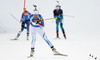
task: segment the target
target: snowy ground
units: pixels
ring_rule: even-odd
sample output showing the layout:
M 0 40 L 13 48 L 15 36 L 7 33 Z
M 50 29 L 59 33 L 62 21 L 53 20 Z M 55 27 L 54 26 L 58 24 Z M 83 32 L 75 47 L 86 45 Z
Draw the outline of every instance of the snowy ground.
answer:
M 89 34 L 91 35 L 87 34 L 88 35 L 82 34 L 84 35 L 78 34 L 80 35 L 76 34 L 78 35 L 73 34 L 69 34 L 68 38 L 66 41 L 61 35 L 61 39 L 53 39 L 56 37 L 54 37 L 50 34 L 48 34 L 48 36 L 49 40 L 53 43 L 56 49 L 60 52 L 68 55 L 68 57 L 60 56 L 54 56 L 53 53 L 49 47 L 38 33 L 37 36 L 36 46 L 34 58 L 28 58 L 26 57 L 30 54 L 31 40 L 31 35 L 29 41 L 26 41 L 26 37 L 25 39 L 26 35 L 25 32 L 23 32 L 19 39 L 20 40 L 13 41 L 9 39 L 16 37 L 15 36 L 17 35 L 14 33 L 8 34 L 10 33 L 4 34 L 0 34 L 0 60 L 96 60 L 94 59 L 96 57 L 98 57 L 98 60 L 99 60 L 100 56 L 100 40 L 99 42 L 100 36 L 99 38 L 100 33 L 99 35 L 94 35 L 96 36 Z M 94 57 L 94 58 L 91 57 L 89 57 L 89 53 L 90 54 L 94 55 Z

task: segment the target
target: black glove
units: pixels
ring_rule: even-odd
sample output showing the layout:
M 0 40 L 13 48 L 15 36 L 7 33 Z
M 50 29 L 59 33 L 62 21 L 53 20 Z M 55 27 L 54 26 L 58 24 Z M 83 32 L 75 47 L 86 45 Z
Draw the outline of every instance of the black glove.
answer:
M 24 24 L 24 22 L 21 23 Z
M 25 23 L 22 23 L 22 27 L 26 29 L 27 29 L 24 24 Z
M 26 29 L 27 29 L 25 26 L 23 27 Z
M 40 21 L 36 21 L 36 24 L 40 23 L 38 22 Z

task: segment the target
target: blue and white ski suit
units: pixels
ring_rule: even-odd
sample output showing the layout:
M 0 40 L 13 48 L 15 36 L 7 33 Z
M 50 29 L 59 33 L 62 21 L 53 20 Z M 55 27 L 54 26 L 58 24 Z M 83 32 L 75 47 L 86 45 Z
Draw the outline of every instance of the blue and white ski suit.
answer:
M 30 13 L 24 15 L 23 13 L 22 16 L 21 21 L 22 25 L 24 25 L 26 24 L 27 34 L 29 34 L 29 30 L 30 22 Z M 25 28 L 22 26 L 21 27 L 21 31 L 18 33 L 21 34 L 21 33 Z
M 39 33 L 50 47 L 53 47 L 52 43 L 49 41 L 46 35 L 46 34 L 43 29 L 44 25 L 44 21 L 41 15 L 39 14 L 37 18 L 35 20 L 34 15 L 32 15 L 30 16 L 31 20 L 31 27 L 32 39 L 31 48 L 34 49 L 35 47 L 36 35 L 36 33 Z M 38 20 L 38 25 L 37 23 Z

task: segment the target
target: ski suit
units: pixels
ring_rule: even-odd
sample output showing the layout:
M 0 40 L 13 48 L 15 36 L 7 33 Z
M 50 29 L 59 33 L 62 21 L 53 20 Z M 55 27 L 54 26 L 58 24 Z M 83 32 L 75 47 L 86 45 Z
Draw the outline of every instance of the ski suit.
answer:
M 34 15 L 29 16 L 31 17 L 31 29 L 32 37 L 31 48 L 34 49 L 35 47 L 36 35 L 36 33 L 39 33 L 50 47 L 53 47 L 52 43 L 48 40 L 47 36 L 43 29 L 44 25 L 44 21 L 41 15 L 39 13 L 38 16 L 35 20 Z M 38 20 L 38 24 L 37 22 Z
M 53 12 L 54 14 L 54 18 L 56 18 L 56 33 L 58 38 L 59 36 L 59 24 L 60 22 L 60 27 L 63 34 L 64 36 L 65 34 L 65 32 L 63 26 L 63 10 L 61 9 L 60 8 L 58 12 L 57 13 L 56 8 Z
M 29 13 L 27 14 L 22 14 L 21 23 L 22 23 L 21 26 L 21 31 L 18 33 L 21 34 L 21 32 L 26 28 L 24 27 L 26 23 L 27 28 L 26 26 L 27 32 L 27 34 L 29 34 L 29 30 L 30 22 L 30 15 L 32 14 Z

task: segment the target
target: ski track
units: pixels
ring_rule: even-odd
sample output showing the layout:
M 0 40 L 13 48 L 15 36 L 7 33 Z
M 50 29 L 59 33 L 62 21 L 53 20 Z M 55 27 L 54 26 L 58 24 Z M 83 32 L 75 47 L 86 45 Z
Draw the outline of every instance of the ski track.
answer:
M 54 59 L 59 60 L 67 60 L 65 59 L 70 60 L 94 60 L 95 56 L 96 57 L 100 58 L 100 53 L 99 55 L 100 47 L 99 40 L 94 40 L 89 38 L 91 37 L 85 38 L 81 40 L 78 38 L 76 38 L 78 35 L 75 37 L 74 34 L 70 37 L 74 37 L 72 38 L 69 37 L 66 41 L 62 36 L 61 39 L 57 39 L 51 38 L 53 36 L 48 35 L 49 39 L 55 47 L 60 53 L 67 54 L 68 56 L 69 57 L 59 56 L 54 56 L 53 53 L 50 48 L 38 33 L 37 35 L 37 39 L 36 43 L 35 54 L 33 58 L 27 58 L 27 55 L 28 57 L 30 53 L 31 41 L 31 35 L 29 40 L 28 42 L 25 38 L 25 34 L 24 33 L 20 36 L 19 40 L 17 40 L 14 41 L 10 40 L 12 38 L 17 35 L 15 34 L 11 33 L 13 34 L 0 34 L 0 38 L 1 36 L 0 41 L 0 60 L 7 60 L 5 59 L 10 60 L 29 60 L 33 59 L 38 60 L 56 60 Z M 89 54 L 95 55 L 94 56 L 94 58 L 90 57 Z M 89 39 L 91 40 L 88 40 Z

